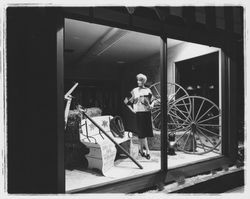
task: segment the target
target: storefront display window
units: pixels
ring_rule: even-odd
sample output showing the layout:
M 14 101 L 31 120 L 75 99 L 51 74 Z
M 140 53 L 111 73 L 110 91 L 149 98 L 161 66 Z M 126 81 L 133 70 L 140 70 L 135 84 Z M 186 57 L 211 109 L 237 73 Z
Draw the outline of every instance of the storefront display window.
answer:
M 220 49 L 203 45 L 187 42 L 183 42 L 176 46 L 168 49 L 168 66 L 169 74 L 168 78 L 171 83 L 168 87 L 168 129 L 170 149 L 168 164 L 169 169 L 215 157 L 221 155 L 222 137 L 221 87 L 221 63 L 219 63 L 220 57 Z
M 65 93 L 69 93 L 74 98 L 66 99 L 67 103 L 70 104 L 65 112 L 65 116 L 67 119 L 67 124 L 65 132 L 65 147 L 66 191 L 71 191 L 80 188 L 87 188 L 96 185 L 101 184 L 158 171 L 161 169 L 161 136 L 160 131 L 152 127 L 151 117 L 155 118 L 154 111 L 151 115 L 151 108 L 159 106 L 158 101 L 160 96 L 155 93 L 151 85 L 160 83 L 160 38 L 156 36 L 100 25 L 65 18 Z
M 95 185 L 99 183 L 107 183 L 114 180 L 159 170 L 161 163 L 161 137 L 162 123 L 161 110 L 160 53 L 160 38 L 156 36 L 69 19 L 65 19 L 65 91 L 72 89 L 73 82 L 77 82 L 70 108 L 67 116 L 69 121 L 66 130 L 65 151 L 66 159 L 65 163 L 66 173 L 66 190 L 70 190 Z M 167 118 L 168 144 L 167 149 L 168 169 L 206 160 L 221 155 L 222 137 L 221 90 L 221 76 L 220 49 L 203 45 L 172 39 L 167 39 Z M 152 128 L 152 136 L 146 138 L 147 145 L 141 145 L 144 141 L 140 138 L 136 108 L 137 99 L 138 74 L 146 77 L 145 87 L 149 92 L 152 105 L 149 109 L 152 124 L 146 126 L 147 122 L 144 118 L 145 127 L 143 131 Z M 74 142 L 79 143 L 74 147 Z

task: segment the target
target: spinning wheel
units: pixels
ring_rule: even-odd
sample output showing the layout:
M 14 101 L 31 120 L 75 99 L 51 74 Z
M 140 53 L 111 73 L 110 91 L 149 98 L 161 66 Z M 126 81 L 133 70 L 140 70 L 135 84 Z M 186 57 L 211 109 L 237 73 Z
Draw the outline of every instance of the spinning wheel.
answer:
M 155 99 L 155 103 L 153 108 L 151 111 L 153 128 L 156 130 L 160 130 L 161 128 L 161 107 L 160 102 L 161 104 L 160 88 L 160 82 L 153 84 L 150 87 L 151 90 Z M 169 109 L 175 102 L 177 100 L 184 97 L 189 96 L 185 89 L 178 84 L 169 82 L 167 83 L 168 105 L 168 113 L 170 109 Z M 190 114 L 190 111 L 188 111 L 188 112 L 184 114 Z
M 178 149 L 191 154 L 204 154 L 213 151 L 219 153 L 220 151 L 219 145 L 221 144 L 221 114 L 220 110 L 216 104 L 209 100 L 203 97 L 195 96 L 185 96 L 187 97 L 180 98 L 170 105 L 168 113 L 168 133 L 175 133 L 176 137 L 175 141 Z

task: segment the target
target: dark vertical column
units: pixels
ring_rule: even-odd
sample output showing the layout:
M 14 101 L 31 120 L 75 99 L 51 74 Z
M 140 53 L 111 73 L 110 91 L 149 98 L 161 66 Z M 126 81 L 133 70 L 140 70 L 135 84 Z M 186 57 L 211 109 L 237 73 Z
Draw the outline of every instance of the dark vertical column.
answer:
M 63 154 L 58 154 L 59 145 L 58 140 L 59 131 L 63 130 L 63 115 L 57 115 L 61 112 L 63 98 L 61 93 L 63 89 L 62 78 L 62 61 L 57 59 L 57 53 L 62 54 L 57 50 L 61 47 L 57 45 L 57 26 L 58 22 L 57 18 L 58 8 L 10 7 L 7 10 L 7 121 L 7 144 L 8 154 L 7 158 L 8 170 L 8 193 L 54 193 L 61 192 L 62 188 L 58 189 L 58 175 L 62 175 L 58 173 L 58 162 L 63 161 Z M 61 184 L 65 178 L 61 176 Z M 63 41 L 60 38 L 59 42 Z
M 228 114 L 229 124 L 228 128 L 229 128 L 228 134 L 229 133 L 228 145 L 231 147 L 228 147 L 228 154 L 231 159 L 234 160 L 236 159 L 238 148 L 238 138 L 237 134 L 239 129 L 237 128 L 239 115 L 238 114 L 238 108 L 237 99 L 239 95 L 239 93 L 237 87 L 238 83 L 237 81 L 238 73 L 240 69 L 240 65 L 237 61 L 237 57 L 238 57 L 240 52 L 243 52 L 243 49 L 237 52 L 237 47 L 236 43 L 232 40 L 233 28 L 233 7 L 225 7 L 224 18 L 225 16 L 225 27 L 227 35 L 227 38 L 225 46 L 226 48 L 226 52 L 229 57 L 228 64 L 228 78 L 229 100 L 229 109 Z
M 239 83 L 237 80 L 241 65 L 240 67 L 237 57 L 239 56 L 240 51 L 238 52 L 235 50 L 230 50 L 228 69 L 228 79 L 229 99 L 229 104 L 228 109 L 229 107 L 228 115 L 229 123 L 228 127 L 229 131 L 228 130 L 229 135 L 228 144 L 231 147 L 228 147 L 228 155 L 233 161 L 236 160 L 237 156 L 238 146 L 238 130 L 239 132 L 238 124 L 238 120 L 239 114 L 238 116 L 239 110 L 238 112 L 239 107 L 237 101 L 239 97 L 243 97 L 244 96 L 240 96 L 240 93 L 237 87 L 238 87 Z M 243 52 L 243 49 L 241 49 L 241 52 Z M 236 49 L 236 45 L 234 48 Z
M 64 29 L 65 31 L 64 26 L 65 20 L 60 12 L 56 12 L 56 16 L 57 40 L 57 94 L 57 159 L 57 164 L 58 168 L 57 173 L 57 181 L 58 179 L 57 186 L 57 192 L 60 193 L 65 193 L 65 180 L 64 147 L 64 115 Z
M 229 147 L 228 142 L 229 132 L 228 134 L 229 128 L 229 116 L 228 118 L 229 110 L 229 103 L 230 105 L 228 82 L 228 73 L 229 69 L 228 65 L 228 58 L 225 54 L 225 52 L 222 52 L 221 62 L 221 72 L 222 70 L 221 77 L 222 91 L 221 95 L 222 99 L 222 106 L 221 110 L 222 118 L 222 154 L 228 156 L 228 149 Z
M 163 172 L 163 174 L 166 174 L 167 170 L 168 163 L 167 148 L 167 144 L 168 140 L 167 131 L 167 39 L 164 35 L 161 39 L 161 43 L 160 60 L 160 69 L 161 77 L 160 75 L 161 89 L 161 119 L 162 123 L 161 130 L 161 169 Z
M 227 35 L 226 40 L 225 38 L 223 50 L 225 55 L 222 61 L 224 61 L 222 72 L 222 97 L 223 107 L 222 111 L 223 117 L 223 134 L 222 136 L 223 140 L 222 144 L 223 148 L 223 154 L 230 158 L 233 161 L 235 161 L 237 157 L 239 132 L 239 111 L 240 107 L 238 101 L 244 99 L 244 95 L 240 92 L 239 85 L 244 86 L 244 79 L 242 78 L 243 62 L 243 47 L 241 43 L 235 42 L 230 39 L 230 35 Z
M 245 95 L 244 90 L 245 92 L 244 84 L 245 80 L 244 76 L 245 72 L 244 59 L 244 39 L 243 35 L 244 29 L 244 21 L 243 17 L 244 11 L 243 7 L 235 7 L 234 15 L 234 19 L 239 22 L 239 28 L 238 26 L 239 31 L 238 31 L 240 36 L 238 41 L 237 42 L 237 46 L 234 48 L 236 52 L 238 52 L 237 56 L 237 60 L 238 68 L 237 66 L 238 71 L 237 80 L 237 106 L 237 112 L 238 118 L 237 116 L 238 127 L 237 125 L 238 133 L 238 140 L 243 141 L 244 141 L 244 126 L 245 126 L 244 122 L 245 118 L 244 117 L 245 111 L 244 107 L 245 103 Z M 237 26 L 235 26 L 234 29 L 237 29 Z

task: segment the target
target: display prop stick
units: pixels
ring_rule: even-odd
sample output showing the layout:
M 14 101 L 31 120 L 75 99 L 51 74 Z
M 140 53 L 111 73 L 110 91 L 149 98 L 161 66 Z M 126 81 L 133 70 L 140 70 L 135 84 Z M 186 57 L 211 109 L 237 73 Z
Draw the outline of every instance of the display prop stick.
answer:
M 75 83 L 73 87 L 64 95 L 64 97 L 67 101 L 67 103 L 65 109 L 65 116 L 64 114 L 65 122 L 65 129 L 66 129 L 68 117 L 70 106 L 72 99 L 71 93 L 73 92 L 78 85 L 78 83 Z
M 83 109 L 81 109 L 79 110 L 83 113 L 84 117 L 85 115 L 96 127 L 110 139 L 114 144 L 126 154 L 128 158 L 129 158 L 141 169 L 143 169 L 143 167 L 131 156 L 130 155 L 127 151 L 114 140 L 111 136 L 106 133 L 104 129 L 100 126 L 91 118 L 87 115 Z
M 75 83 L 73 87 L 66 93 L 64 97 L 65 97 L 66 100 L 78 85 L 78 83 Z

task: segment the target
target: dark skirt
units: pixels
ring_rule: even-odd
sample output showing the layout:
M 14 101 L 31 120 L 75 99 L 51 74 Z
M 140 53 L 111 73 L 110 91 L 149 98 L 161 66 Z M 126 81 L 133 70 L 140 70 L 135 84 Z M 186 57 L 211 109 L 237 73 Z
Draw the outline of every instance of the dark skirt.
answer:
M 152 123 L 151 118 L 151 112 L 147 111 L 149 112 L 137 112 L 136 115 L 137 131 L 138 137 L 140 138 L 153 137 Z

